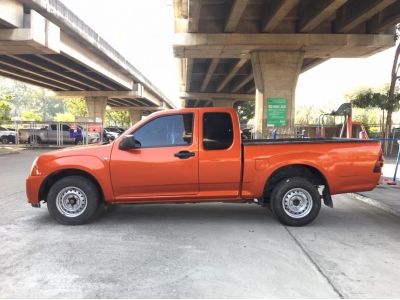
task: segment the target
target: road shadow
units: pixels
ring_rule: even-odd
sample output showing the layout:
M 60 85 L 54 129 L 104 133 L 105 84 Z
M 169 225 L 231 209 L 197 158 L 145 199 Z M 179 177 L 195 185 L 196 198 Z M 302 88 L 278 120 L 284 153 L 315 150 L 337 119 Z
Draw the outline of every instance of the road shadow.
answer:
M 186 225 L 190 224 L 229 225 L 244 225 L 283 226 L 279 222 L 273 215 L 269 209 L 258 205 L 241 203 L 235 204 L 213 203 L 200 203 L 196 204 L 146 204 L 124 205 L 112 205 L 110 209 L 106 211 L 85 226 L 107 226 L 140 225 L 153 224 L 158 226 L 176 224 Z M 400 226 L 400 218 L 391 215 L 381 210 L 360 202 L 357 200 L 345 201 L 341 200 L 333 209 L 322 206 L 319 216 L 311 223 L 303 227 L 296 227 L 300 230 L 308 230 L 305 228 L 324 228 L 328 230 L 363 230 L 367 227 L 375 226 L 376 228 L 387 229 Z M 28 219 L 36 226 L 53 226 L 57 224 L 49 215 L 45 210 Z
M 214 204 L 156 204 L 134 205 L 114 205 L 110 210 L 106 212 L 94 222 L 101 224 L 110 223 L 117 224 L 144 223 L 186 223 L 211 223 L 215 224 L 242 223 L 261 224 L 277 223 L 269 209 L 255 205 L 245 204 L 224 204 L 216 203 Z

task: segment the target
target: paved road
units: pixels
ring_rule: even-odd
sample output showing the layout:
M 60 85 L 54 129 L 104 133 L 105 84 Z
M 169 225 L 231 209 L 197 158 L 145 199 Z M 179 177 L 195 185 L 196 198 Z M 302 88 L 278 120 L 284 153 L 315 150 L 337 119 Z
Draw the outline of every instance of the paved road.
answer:
M 25 202 L 24 179 L 38 151 L 26 150 L 19 154 L 0 156 L 0 297 L 39 298 L 77 297 L 92 298 L 102 297 L 147 298 L 224 298 L 295 297 L 326 298 L 400 297 L 400 219 L 345 195 L 334 197 L 335 209 L 323 208 L 319 217 L 313 224 L 302 228 L 288 228 L 277 223 L 268 210 L 247 204 L 148 205 L 117 207 L 94 223 L 84 226 L 70 227 L 57 224 L 48 215 L 46 208 L 36 209 L 29 207 Z

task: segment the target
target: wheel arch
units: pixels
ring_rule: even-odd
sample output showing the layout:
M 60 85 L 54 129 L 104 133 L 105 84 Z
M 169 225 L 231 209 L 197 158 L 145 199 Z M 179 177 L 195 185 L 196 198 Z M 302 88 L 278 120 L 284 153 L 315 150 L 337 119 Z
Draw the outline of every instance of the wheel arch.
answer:
M 104 192 L 98 180 L 91 174 L 83 170 L 79 169 L 76 169 L 71 168 L 67 169 L 64 169 L 58 170 L 48 175 L 41 185 L 40 189 L 39 190 L 39 199 L 42 200 L 46 201 L 47 195 L 52 185 L 59 180 L 68 176 L 74 176 L 72 175 L 80 176 L 84 177 L 92 181 L 95 185 L 100 193 L 102 201 L 104 202 L 105 201 Z
M 269 201 L 269 198 L 275 185 L 282 180 L 293 177 L 300 177 L 307 178 L 315 185 L 324 185 L 329 191 L 329 186 L 328 181 L 325 176 L 320 170 L 313 166 L 306 164 L 292 164 L 290 165 L 283 166 L 275 170 L 267 180 L 264 186 L 263 195 L 264 201 Z

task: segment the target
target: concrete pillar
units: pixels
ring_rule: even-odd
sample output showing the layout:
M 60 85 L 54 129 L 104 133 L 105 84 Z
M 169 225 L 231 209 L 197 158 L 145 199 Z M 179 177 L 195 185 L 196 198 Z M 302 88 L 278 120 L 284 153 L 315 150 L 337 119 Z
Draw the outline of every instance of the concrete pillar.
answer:
M 99 97 L 85 97 L 86 102 L 87 106 L 88 112 L 89 121 L 96 122 L 104 122 L 105 112 L 108 98 L 103 96 L 103 97 L 97 96 Z
M 213 106 L 216 107 L 233 107 L 236 101 L 230 100 L 213 100 Z
M 141 120 L 142 118 L 142 111 L 133 109 L 129 109 L 128 111 L 129 113 L 131 124 L 131 126 L 135 124 Z
M 286 135 L 294 134 L 295 102 L 295 90 L 298 78 L 303 62 L 304 52 L 300 51 L 258 51 L 251 53 L 251 59 L 256 87 L 255 120 L 255 134 L 257 138 L 267 137 L 268 132 L 267 127 L 268 122 L 267 117 L 267 100 L 273 98 L 282 98 L 287 100 L 287 105 L 286 124 L 281 127 L 277 127 L 279 134 Z

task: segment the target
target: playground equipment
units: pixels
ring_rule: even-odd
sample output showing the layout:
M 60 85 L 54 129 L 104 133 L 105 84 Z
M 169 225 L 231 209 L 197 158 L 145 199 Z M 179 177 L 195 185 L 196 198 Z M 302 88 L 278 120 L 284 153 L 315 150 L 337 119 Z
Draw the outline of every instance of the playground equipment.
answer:
M 346 137 L 351 139 L 352 135 L 352 129 L 353 125 L 352 114 L 352 107 L 351 103 L 344 103 L 335 111 L 333 111 L 329 113 L 325 113 L 320 115 L 318 119 L 318 123 L 317 134 L 318 137 L 325 137 L 325 117 L 330 116 L 336 117 L 339 116 L 343 116 L 344 118 L 342 125 L 342 126 L 339 137 L 341 138 L 344 137 L 344 131 L 346 127 Z M 365 138 L 364 136 L 361 138 Z

